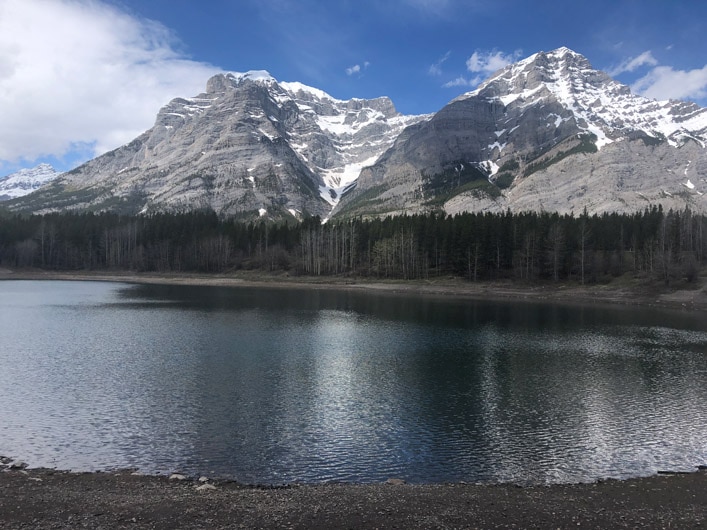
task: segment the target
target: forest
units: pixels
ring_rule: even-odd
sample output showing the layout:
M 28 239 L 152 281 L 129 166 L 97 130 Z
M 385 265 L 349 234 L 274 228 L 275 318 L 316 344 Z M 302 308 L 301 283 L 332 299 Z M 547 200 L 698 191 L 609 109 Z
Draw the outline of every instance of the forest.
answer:
M 475 281 L 510 279 L 525 281 L 574 281 L 581 284 L 603 282 L 630 272 L 664 282 L 694 281 L 707 260 L 707 217 L 686 210 L 665 212 L 658 206 L 631 214 L 561 215 L 554 213 L 468 213 L 456 215 L 426 214 L 373 219 L 322 222 L 317 216 L 298 222 L 249 222 L 220 218 L 211 211 L 130 217 L 109 213 L 61 213 L 38 216 L 0 214 L 0 266 L 15 269 L 31 268 L 58 271 L 107 271 L 223 273 L 246 270 L 313 276 L 352 276 L 399 279 L 426 279 L 448 275 Z

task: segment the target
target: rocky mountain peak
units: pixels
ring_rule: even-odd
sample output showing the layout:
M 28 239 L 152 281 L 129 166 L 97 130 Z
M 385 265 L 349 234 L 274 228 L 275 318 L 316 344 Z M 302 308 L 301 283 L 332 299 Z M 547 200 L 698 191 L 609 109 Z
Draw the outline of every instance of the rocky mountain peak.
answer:
M 248 81 L 264 85 L 276 84 L 277 80 L 264 70 L 253 70 L 255 71 L 221 73 L 213 76 L 207 81 L 206 90 L 207 94 L 223 92 L 230 88 L 237 88 Z
M 580 128 L 596 137 L 596 146 L 600 148 L 628 134 L 642 134 L 653 138 L 657 141 L 666 140 L 676 146 L 687 138 L 707 142 L 707 111 L 693 104 L 679 101 L 657 101 L 632 94 L 630 88 L 614 80 L 604 72 L 594 69 L 585 57 L 563 46 L 550 52 L 540 52 L 507 67 L 496 73 L 475 90 L 462 95 L 457 100 L 472 98 L 484 98 L 499 102 L 509 108 L 523 109 L 535 105 L 558 103 L 566 112 L 557 113 L 559 119 L 573 119 Z
M 25 196 L 57 178 L 60 174 L 50 164 L 42 163 L 32 168 L 28 169 L 24 169 L 0 179 L 0 200 L 6 200 Z
M 462 95 L 457 100 L 478 96 L 498 99 L 507 106 L 517 100 L 526 101 L 552 95 L 564 104 L 572 104 L 585 101 L 587 92 L 595 94 L 599 91 L 616 95 L 630 95 L 630 88 L 614 81 L 605 73 L 594 69 L 585 57 L 565 47 L 548 52 L 538 52 L 523 60 L 508 66 L 497 72 L 475 90 Z
M 372 164 L 391 145 L 406 126 L 427 118 L 423 116 L 400 116 L 389 98 L 339 100 L 321 90 L 296 82 L 279 82 L 265 70 L 242 72 L 229 72 L 216 75 L 207 80 L 205 92 L 195 96 L 175 98 L 159 111 L 153 127 L 128 144 L 88 162 L 60 179 L 53 188 L 25 203 L 35 211 L 52 211 L 69 205 L 73 208 L 114 209 L 131 213 L 142 213 L 208 208 L 225 215 L 282 217 L 312 215 L 327 216 L 345 188 L 357 178 L 362 167 Z
M 402 116 L 388 97 L 341 100 L 303 83 L 278 81 L 266 71 L 226 72 L 209 78 L 204 94 L 174 99 L 161 109 L 153 127 L 132 141 L 73 170 L 27 198 L 13 202 L 9 207 L 41 212 L 63 209 L 111 209 L 129 213 L 190 210 L 208 208 L 226 216 L 283 218 L 289 216 L 383 215 L 431 210 L 453 213 L 483 210 L 611 211 L 634 210 L 660 201 L 665 207 L 707 209 L 707 110 L 688 102 L 651 100 L 631 93 L 630 89 L 597 70 L 581 55 L 565 47 L 538 53 L 498 71 L 475 90 L 458 97 L 432 116 Z
M 500 86 L 506 94 L 520 93 L 527 90 L 533 90 L 544 84 L 567 83 L 572 89 L 589 82 L 595 84 L 599 81 L 607 81 L 609 76 L 601 76 L 597 80 L 590 63 L 585 57 L 566 48 L 560 48 L 550 52 L 539 52 L 519 62 L 507 67 L 482 84 L 480 90 L 489 85 Z
M 402 212 L 440 208 L 449 213 L 485 209 L 502 211 L 506 208 L 560 211 L 631 211 L 660 201 L 666 207 L 706 209 L 707 110 L 692 103 L 677 101 L 656 101 L 635 94 L 603 72 L 595 69 L 584 56 L 564 47 L 548 52 L 539 52 L 499 70 L 475 90 L 462 95 L 440 110 L 430 121 L 404 132 L 393 147 L 373 166 L 362 172 L 355 189 L 344 197 L 334 214 L 367 215 L 383 212 Z

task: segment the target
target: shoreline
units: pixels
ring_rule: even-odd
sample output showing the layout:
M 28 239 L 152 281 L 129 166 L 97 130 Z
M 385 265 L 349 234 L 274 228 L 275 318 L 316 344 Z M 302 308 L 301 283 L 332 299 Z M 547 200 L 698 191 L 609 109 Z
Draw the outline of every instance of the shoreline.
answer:
M 491 484 L 406 484 L 393 478 L 382 484 L 358 484 L 340 483 L 274 486 L 246 485 L 227 480 L 145 475 L 129 470 L 78 472 L 29 467 L 0 457 L 0 527 L 5 528 L 331 528 L 566 528 L 579 526 L 585 528 L 691 528 L 707 523 L 707 471 L 702 465 L 695 473 L 663 472 L 647 477 L 580 483 L 522 486 L 507 483 Z M 706 311 L 707 305 L 704 282 L 694 289 L 659 292 L 614 286 L 539 285 L 526 286 L 510 283 L 473 283 L 450 279 L 427 282 L 381 281 L 251 275 L 167 275 L 120 273 L 57 273 L 41 271 L 11 271 L 0 269 L 0 280 L 104 281 L 148 284 L 353 290 L 455 298 L 535 301 L 566 304 L 602 304 L 646 306 L 692 311 Z
M 119 282 L 139 284 L 240 287 L 297 288 L 364 291 L 468 299 L 514 300 L 559 303 L 575 305 L 600 304 L 655 307 L 693 311 L 707 311 L 707 280 L 701 278 L 693 284 L 676 288 L 653 284 L 642 284 L 638 281 L 603 284 L 580 285 L 568 282 L 528 284 L 511 281 L 483 282 L 474 283 L 458 278 L 439 278 L 427 280 L 398 280 L 367 278 L 291 276 L 280 274 L 266 274 L 243 271 L 231 274 L 153 273 L 139 273 L 127 271 L 109 272 L 78 271 L 72 272 L 61 272 L 37 270 L 13 270 L 0 268 L 0 280 L 38 280 Z
M 649 477 L 586 483 L 520 487 L 512 484 L 439 484 L 417 485 L 391 480 L 381 484 L 349 484 L 289 485 L 276 487 L 248 486 L 226 481 L 143 475 L 127 470 L 109 472 L 75 473 L 50 469 L 7 469 L 0 470 L 0 525 L 4 528 L 303 528 L 313 529 L 358 528 L 566 528 L 579 526 L 585 528 L 692 528 L 707 522 L 707 471 L 701 469 L 692 473 L 659 474 Z

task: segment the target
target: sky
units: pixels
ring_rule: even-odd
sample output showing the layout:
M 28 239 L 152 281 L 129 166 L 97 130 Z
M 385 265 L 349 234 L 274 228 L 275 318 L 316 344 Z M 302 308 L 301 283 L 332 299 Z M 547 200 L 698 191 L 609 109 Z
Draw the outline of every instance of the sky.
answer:
M 338 99 L 390 97 L 398 110 L 406 114 L 434 113 L 455 97 L 472 90 L 499 68 L 540 51 L 549 51 L 564 45 L 585 56 L 596 69 L 603 70 L 639 94 L 656 99 L 686 99 L 707 107 L 707 2 L 700 0 L 596 0 L 581 3 L 562 0 L 51 0 L 0 0 L 0 177 L 46 161 L 62 172 L 130 141 L 153 125 L 157 111 L 174 97 L 192 97 L 204 91 L 208 78 L 216 73 L 266 70 L 279 81 L 297 81 L 323 90 Z

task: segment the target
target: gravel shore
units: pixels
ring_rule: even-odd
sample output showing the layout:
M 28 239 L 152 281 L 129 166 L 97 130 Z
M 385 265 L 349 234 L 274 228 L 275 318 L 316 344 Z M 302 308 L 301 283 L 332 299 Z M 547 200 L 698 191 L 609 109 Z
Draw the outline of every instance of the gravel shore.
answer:
M 542 283 L 526 285 L 521 282 L 505 281 L 476 283 L 457 278 L 439 278 L 432 280 L 381 280 L 362 278 L 334 277 L 303 277 L 280 274 L 266 274 L 241 271 L 231 274 L 146 273 L 120 272 L 113 273 L 84 271 L 58 272 L 35 270 L 13 270 L 0 268 L 0 280 L 51 280 L 106 281 L 149 284 L 212 286 L 289 288 L 373 291 L 474 299 L 551 301 L 556 303 L 581 304 L 600 304 L 659 307 L 684 310 L 707 311 L 707 278 L 701 277 L 692 284 L 681 284 L 668 287 L 660 283 L 648 283 L 639 279 L 617 280 L 608 284 L 595 284 L 583 286 L 573 283 Z
M 354 528 L 655 528 L 698 528 L 707 525 L 707 474 L 704 470 L 688 474 L 668 474 L 622 481 L 612 480 L 588 484 L 519 487 L 512 485 L 469 485 L 465 484 L 409 485 L 392 480 L 385 484 L 351 485 L 344 484 L 292 486 L 273 488 L 246 487 L 232 482 L 207 481 L 178 477 L 143 476 L 126 471 L 106 473 L 73 473 L 44 469 L 6 469 L 0 472 L 0 528 L 95 528 L 139 528 L 162 529 L 191 528 L 296 528 L 319 529 Z

